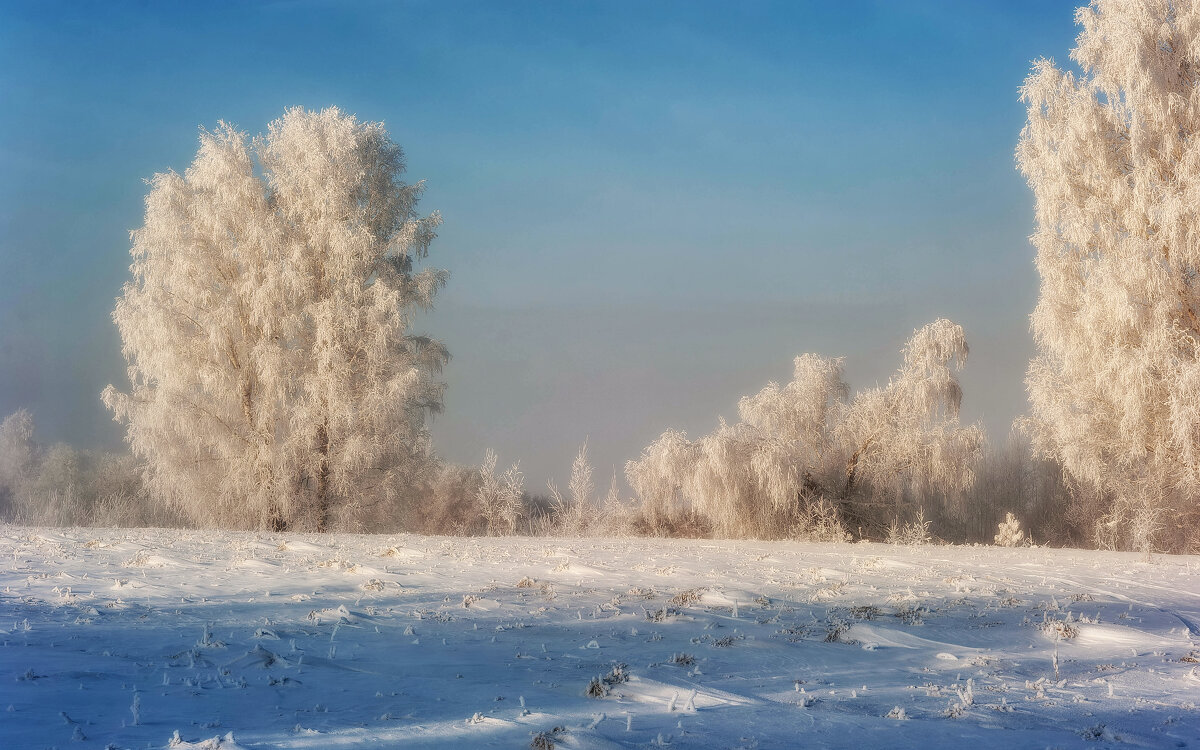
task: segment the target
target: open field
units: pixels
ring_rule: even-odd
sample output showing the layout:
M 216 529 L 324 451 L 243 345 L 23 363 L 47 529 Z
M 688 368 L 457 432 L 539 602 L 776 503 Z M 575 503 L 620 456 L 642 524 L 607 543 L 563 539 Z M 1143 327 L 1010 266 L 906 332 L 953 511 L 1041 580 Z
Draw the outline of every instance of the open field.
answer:
M 781 747 L 1200 747 L 1200 558 L 1068 550 L 707 541 L 282 535 L 164 530 L 38 529 L 0 526 L 0 743 L 7 747 L 412 748 L 529 747 L 541 732 L 542 747 L 776 748 Z

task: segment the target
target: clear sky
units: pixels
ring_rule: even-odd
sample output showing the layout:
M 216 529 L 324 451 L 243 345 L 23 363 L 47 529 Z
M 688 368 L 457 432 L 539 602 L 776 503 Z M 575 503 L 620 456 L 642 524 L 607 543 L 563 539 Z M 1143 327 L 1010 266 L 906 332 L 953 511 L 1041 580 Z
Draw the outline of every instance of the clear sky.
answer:
M 505 464 L 519 459 L 534 492 L 552 475 L 563 485 L 577 446 L 588 438 L 599 482 L 668 426 L 699 435 L 736 413 L 736 398 L 789 375 L 791 358 L 804 351 L 846 356 L 852 386 L 886 381 L 911 330 L 939 316 L 964 324 L 973 353 L 964 376 L 964 417 L 982 420 L 996 442 L 1025 408 L 1023 374 L 1032 349 L 1027 327 L 1038 285 L 1031 258 L 1032 196 L 1014 167 L 1013 150 L 1025 116 L 1016 92 L 1035 57 L 1066 61 L 1075 36 L 1073 2 L 1012 0 L 941 2 L 409 2 L 67 3 L 0 0 L 0 417 L 24 406 L 33 411 L 41 440 L 119 448 L 122 434 L 98 401 L 103 386 L 127 384 L 111 311 L 128 273 L 129 230 L 140 227 L 146 177 L 190 164 L 199 128 L 223 119 L 255 134 L 290 106 L 338 106 L 366 120 L 382 120 L 408 154 L 409 177 L 428 181 L 422 210 L 441 210 L 445 221 L 429 261 L 451 271 L 451 282 L 421 326 L 451 349 L 446 410 L 432 425 L 439 451 L 450 460 L 476 463 L 490 445 Z

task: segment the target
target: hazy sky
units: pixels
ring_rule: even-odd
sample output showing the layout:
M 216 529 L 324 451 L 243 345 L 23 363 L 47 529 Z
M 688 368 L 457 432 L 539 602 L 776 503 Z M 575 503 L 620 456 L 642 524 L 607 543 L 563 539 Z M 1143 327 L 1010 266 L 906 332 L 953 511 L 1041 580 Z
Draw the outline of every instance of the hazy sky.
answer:
M 1025 405 L 1022 375 L 1032 350 L 1027 327 L 1038 284 L 1032 263 L 1032 197 L 1014 167 L 1013 150 L 1025 116 L 1016 92 L 1036 56 L 1066 60 L 1075 35 L 1071 2 L 528 2 L 17 3 L 0 0 L 0 417 L 24 406 L 34 412 L 41 440 L 119 448 L 122 435 L 97 396 L 106 383 L 127 384 L 111 311 L 128 273 L 129 231 L 140 226 L 147 176 L 188 166 L 197 148 L 197 127 L 224 119 L 254 134 L 289 106 L 338 106 L 366 120 L 382 120 L 408 154 L 409 178 L 428 180 L 422 211 L 441 210 L 445 221 L 429 261 L 452 272 L 450 283 L 422 327 L 452 350 L 445 413 L 432 425 L 439 451 L 453 461 L 476 462 L 490 445 L 505 464 L 519 459 L 535 492 L 553 475 L 563 484 L 577 446 L 588 438 L 600 483 L 668 426 L 700 435 L 736 413 L 736 398 L 789 375 L 792 357 L 805 351 L 846 356 L 852 386 L 886 381 L 911 330 L 941 315 L 964 325 L 973 353 L 963 377 L 965 418 L 982 420 L 998 442 Z

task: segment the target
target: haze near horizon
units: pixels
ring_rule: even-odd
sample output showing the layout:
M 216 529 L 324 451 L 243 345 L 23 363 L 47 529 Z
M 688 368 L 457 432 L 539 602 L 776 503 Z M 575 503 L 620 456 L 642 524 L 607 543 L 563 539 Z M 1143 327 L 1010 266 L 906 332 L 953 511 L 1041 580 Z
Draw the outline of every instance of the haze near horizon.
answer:
M 338 106 L 364 120 L 381 120 L 408 155 L 408 178 L 428 181 L 420 210 L 445 217 L 428 263 L 451 270 L 450 283 L 420 327 L 449 346 L 446 410 L 431 426 L 440 453 L 449 460 L 475 464 L 491 446 L 504 464 L 520 459 L 530 491 L 540 492 L 549 476 L 564 482 L 578 446 L 587 439 L 599 486 L 668 426 L 700 435 L 736 413 L 736 398 L 789 375 L 791 359 L 802 351 L 845 357 L 853 387 L 886 381 L 911 330 L 939 316 L 963 324 L 973 352 L 963 378 L 965 421 L 981 419 L 996 443 L 1025 406 L 1023 373 L 1033 347 L 1027 329 L 1038 281 L 1031 261 L 1032 197 L 1013 165 L 1012 151 L 1025 116 L 1016 91 L 1037 56 L 1071 48 L 1073 3 L 907 3 L 595 4 L 495 6 L 450 3 L 356 4 L 297 2 L 193 7 L 6 3 L 0 11 L 0 87 L 8 106 L 0 124 L 0 380 L 0 416 L 29 407 L 43 441 L 116 448 L 123 434 L 98 400 L 104 384 L 126 382 L 111 308 L 128 274 L 129 231 L 141 225 L 146 177 L 189 165 L 198 129 L 225 119 L 254 134 L 290 106 Z

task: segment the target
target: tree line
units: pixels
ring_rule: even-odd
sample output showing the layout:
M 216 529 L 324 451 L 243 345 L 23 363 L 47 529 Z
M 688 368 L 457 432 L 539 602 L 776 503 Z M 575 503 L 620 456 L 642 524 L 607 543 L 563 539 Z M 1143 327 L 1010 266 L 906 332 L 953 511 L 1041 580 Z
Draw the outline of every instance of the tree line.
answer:
M 170 170 L 151 179 L 143 226 L 133 234 L 131 275 L 113 313 L 128 366 L 129 385 L 104 389 L 103 401 L 125 428 L 129 454 L 107 455 L 37 445 L 31 415 L 19 411 L 0 424 L 0 513 L 11 520 L 52 523 L 167 523 L 283 530 L 415 530 L 439 533 L 628 533 L 812 539 L 973 540 L 1005 539 L 1181 551 L 1200 549 L 1200 8 L 1195 2 L 1127 3 L 1095 0 L 1075 17 L 1082 29 L 1071 55 L 1075 71 L 1038 59 L 1020 91 L 1028 113 L 1015 156 L 1036 200 L 1034 243 L 1041 288 L 1031 319 L 1037 354 L 1026 375 L 1031 408 L 1007 443 L 989 447 L 980 426 L 960 424 L 959 372 L 969 355 L 963 328 L 942 318 L 914 331 L 888 384 L 850 394 L 840 358 L 802 354 L 787 384 L 772 383 L 738 401 L 738 419 L 696 439 L 669 429 L 624 467 L 634 498 L 623 500 L 616 476 L 599 499 L 584 446 L 572 467 L 566 495 L 552 482 L 541 492 L 528 492 L 518 463 L 502 471 L 490 450 L 477 468 L 444 464 L 432 451 L 428 422 L 441 408 L 448 351 L 438 340 L 413 331 L 414 315 L 430 308 L 448 275 L 425 264 L 441 217 L 416 211 L 423 184 L 404 182 L 405 156 L 380 125 L 338 111 L 291 109 L 256 137 L 225 124 L 201 133 L 199 153 L 182 175 Z

